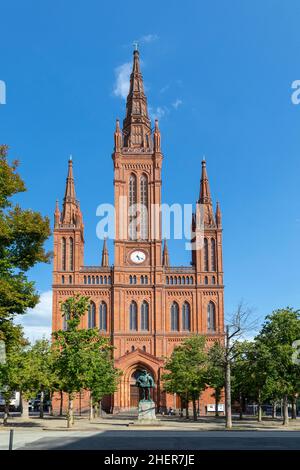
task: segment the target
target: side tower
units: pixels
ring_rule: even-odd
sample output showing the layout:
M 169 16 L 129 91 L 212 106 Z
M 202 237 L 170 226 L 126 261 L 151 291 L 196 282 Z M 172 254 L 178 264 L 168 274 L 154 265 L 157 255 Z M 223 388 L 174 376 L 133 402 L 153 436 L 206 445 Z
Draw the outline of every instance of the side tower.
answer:
M 192 227 L 193 235 L 192 240 L 194 244 L 192 252 L 192 264 L 195 269 L 197 287 L 201 286 L 201 294 L 198 289 L 198 297 L 201 295 L 202 299 L 197 302 L 205 310 L 201 316 L 202 324 L 199 331 L 209 334 L 217 334 L 222 335 L 224 327 L 223 271 L 222 250 L 222 226 L 220 205 L 217 202 L 216 209 L 216 213 L 214 214 L 210 189 L 206 166 L 206 162 L 203 158 L 202 163 L 202 168 L 199 198 L 196 205 L 196 211 L 193 216 Z
M 54 239 L 53 280 L 53 311 L 53 330 L 62 329 L 62 320 L 57 293 L 57 291 L 67 287 L 70 288 L 81 283 L 79 277 L 80 268 L 83 266 L 84 246 L 84 227 L 79 203 L 76 199 L 75 187 L 73 173 L 73 164 L 71 156 L 68 163 L 68 172 L 66 182 L 65 196 L 63 202 L 62 212 L 60 212 L 58 201 L 57 200 L 54 216 L 54 229 L 53 233 Z

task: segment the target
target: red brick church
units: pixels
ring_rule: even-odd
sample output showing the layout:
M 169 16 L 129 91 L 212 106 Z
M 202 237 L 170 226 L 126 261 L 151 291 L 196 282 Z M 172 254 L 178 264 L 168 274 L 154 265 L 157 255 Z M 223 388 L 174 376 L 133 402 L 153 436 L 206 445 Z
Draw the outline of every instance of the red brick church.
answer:
M 104 240 L 101 264 L 87 267 L 84 263 L 84 225 L 79 203 L 76 199 L 72 159 L 69 163 L 64 200 L 61 213 L 57 202 L 55 211 L 53 285 L 53 331 L 65 328 L 59 302 L 76 293 L 91 297 L 90 308 L 82 322 L 82 328 L 97 327 L 102 334 L 110 338 L 114 348 L 115 366 L 123 371 L 119 389 L 110 400 L 110 409 L 116 412 L 137 406 L 138 396 L 135 380 L 141 369 L 145 369 L 151 373 L 156 383 L 155 400 L 158 407 L 179 407 L 179 401 L 175 396 L 165 394 L 160 383 L 165 359 L 183 339 L 194 334 L 206 334 L 208 343 L 223 336 L 224 320 L 221 211 L 218 204 L 214 213 L 205 162 L 203 160 L 199 198 L 197 202 L 202 205 L 201 218 L 194 214 L 192 224 L 194 247 L 191 251 L 191 264 L 187 266 L 171 266 L 166 241 L 162 240 L 161 216 L 154 215 L 149 207 L 161 204 L 161 174 L 163 158 L 161 147 L 161 138 L 158 122 L 151 128 L 139 59 L 139 53 L 136 49 L 133 54 L 133 63 L 125 117 L 122 128 L 117 119 L 114 137 L 114 149 L 113 153 L 115 209 L 116 215 L 114 249 L 114 265 L 110 264 L 107 246 Z M 212 390 L 206 390 L 199 399 L 200 412 L 204 413 L 206 404 L 213 403 Z M 134 213 L 130 209 L 137 204 L 141 205 L 139 223 L 135 223 Z

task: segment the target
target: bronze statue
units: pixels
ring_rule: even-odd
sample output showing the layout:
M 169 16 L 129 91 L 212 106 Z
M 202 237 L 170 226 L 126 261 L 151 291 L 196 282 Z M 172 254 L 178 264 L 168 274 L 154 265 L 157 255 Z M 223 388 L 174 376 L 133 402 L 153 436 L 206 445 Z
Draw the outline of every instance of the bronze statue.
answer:
M 139 376 L 136 381 L 136 386 L 142 389 L 142 400 L 151 401 L 151 397 L 150 390 L 155 387 L 154 379 L 152 377 L 147 371 L 148 370 L 142 370 L 141 374 Z

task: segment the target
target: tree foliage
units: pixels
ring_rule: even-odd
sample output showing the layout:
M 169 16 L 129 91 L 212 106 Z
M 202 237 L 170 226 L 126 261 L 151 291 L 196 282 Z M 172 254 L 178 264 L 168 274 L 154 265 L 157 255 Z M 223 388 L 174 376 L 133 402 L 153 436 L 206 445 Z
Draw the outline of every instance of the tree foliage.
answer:
M 37 304 L 39 297 L 35 289 L 35 284 L 27 279 L 26 272 L 38 262 L 48 262 L 51 255 L 44 250 L 44 243 L 50 234 L 49 220 L 38 212 L 28 209 L 23 209 L 13 201 L 13 196 L 26 190 L 25 185 L 17 171 L 18 165 L 17 161 L 10 163 L 7 158 L 7 146 L 1 145 L 0 150 L 0 320 L 12 319 L 14 315 L 26 313 L 27 308 L 32 308 Z

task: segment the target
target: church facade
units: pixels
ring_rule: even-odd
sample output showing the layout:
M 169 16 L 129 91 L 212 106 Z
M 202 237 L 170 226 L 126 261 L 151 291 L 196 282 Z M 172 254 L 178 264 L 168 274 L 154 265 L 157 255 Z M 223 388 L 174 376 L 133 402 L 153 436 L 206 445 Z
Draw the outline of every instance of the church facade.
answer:
M 203 160 L 198 205 L 191 222 L 191 262 L 189 266 L 170 266 L 167 241 L 162 239 L 161 213 L 151 208 L 161 206 L 161 173 L 163 160 L 160 132 L 157 119 L 153 130 L 149 118 L 139 59 L 139 53 L 136 49 L 133 54 L 133 64 L 125 117 L 122 128 L 117 119 L 114 137 L 114 148 L 112 156 L 114 172 L 115 220 L 114 264 L 110 266 L 107 245 L 104 239 L 101 264 L 97 266 L 84 266 L 84 230 L 83 217 L 76 197 L 73 173 L 73 161 L 69 160 L 65 194 L 61 212 L 57 201 L 54 218 L 53 312 L 53 331 L 65 328 L 60 308 L 60 302 L 77 293 L 90 297 L 90 309 L 80 323 L 82 328 L 98 327 L 102 335 L 109 337 L 114 347 L 114 365 L 123 371 L 119 388 L 107 405 L 111 411 L 116 412 L 137 406 L 138 392 L 134 382 L 141 370 L 146 369 L 153 377 L 156 385 L 154 397 L 158 408 L 179 407 L 178 397 L 163 392 L 161 376 L 164 370 L 165 358 L 170 356 L 174 348 L 190 335 L 205 334 L 208 344 L 223 338 L 224 320 L 221 211 L 218 203 L 214 212 L 205 162 Z M 200 413 L 204 413 L 206 405 L 215 401 L 211 396 L 213 391 L 208 389 L 201 396 L 199 402 Z

